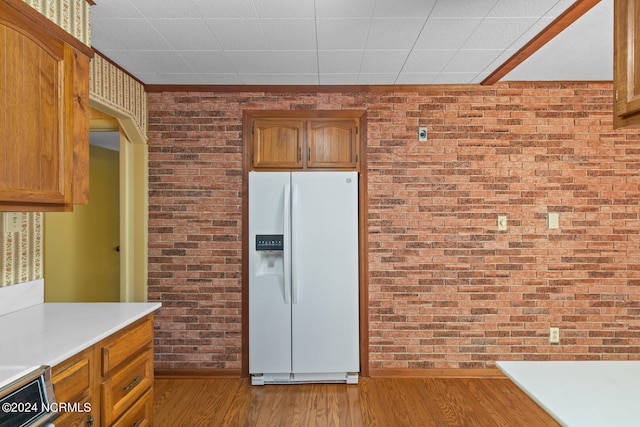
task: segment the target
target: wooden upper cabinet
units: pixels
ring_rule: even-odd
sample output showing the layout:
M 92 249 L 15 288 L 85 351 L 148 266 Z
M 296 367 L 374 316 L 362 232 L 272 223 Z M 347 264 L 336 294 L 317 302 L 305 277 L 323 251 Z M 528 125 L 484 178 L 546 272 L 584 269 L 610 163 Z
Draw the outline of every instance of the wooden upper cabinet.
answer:
M 640 125 L 640 0 L 614 0 L 614 128 L 629 127 L 636 127 Z
M 35 210 L 39 211 L 56 210 L 70 210 L 73 203 L 85 203 L 88 198 L 88 136 L 89 114 L 88 102 L 89 58 L 64 41 L 54 36 L 22 13 L 22 8 L 10 5 L 2 1 L 0 5 L 0 93 L 4 95 L 0 99 L 0 210 L 7 211 Z M 27 14 L 33 10 L 25 4 Z
M 307 122 L 308 148 L 307 166 L 310 168 L 338 168 L 355 169 L 357 162 L 357 126 L 355 120 L 311 120 Z
M 256 118 L 252 121 L 251 166 L 255 169 L 298 170 L 327 169 L 358 170 L 358 118 L 308 118 L 302 117 L 289 119 Z
M 265 119 L 263 120 L 255 120 L 252 127 L 253 139 L 252 161 L 255 168 L 285 168 L 289 169 L 302 168 L 302 150 L 304 130 L 303 126 L 303 122 L 291 120 L 273 120 Z

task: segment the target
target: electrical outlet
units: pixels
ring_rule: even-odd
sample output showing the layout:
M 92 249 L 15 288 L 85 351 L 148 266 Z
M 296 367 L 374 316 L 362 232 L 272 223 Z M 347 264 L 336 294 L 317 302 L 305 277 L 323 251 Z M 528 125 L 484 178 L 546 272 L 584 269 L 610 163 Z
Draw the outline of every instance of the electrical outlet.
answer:
M 418 137 L 419 141 L 427 141 L 428 137 L 428 132 L 427 127 L 419 127 Z
M 559 344 L 560 339 L 559 336 L 559 328 L 555 327 L 551 327 L 549 330 L 549 343 L 552 344 Z

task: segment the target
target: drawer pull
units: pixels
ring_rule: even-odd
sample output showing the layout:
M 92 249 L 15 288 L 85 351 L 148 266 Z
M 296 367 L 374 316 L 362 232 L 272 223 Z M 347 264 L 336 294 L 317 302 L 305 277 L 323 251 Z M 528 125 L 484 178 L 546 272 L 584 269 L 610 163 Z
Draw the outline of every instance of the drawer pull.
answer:
M 137 427 L 142 423 L 144 419 L 139 419 L 131 426 L 133 427 Z
M 143 377 L 139 375 L 140 376 L 135 377 L 132 382 L 123 388 L 124 391 L 127 392 L 131 390 L 134 387 L 141 381 Z

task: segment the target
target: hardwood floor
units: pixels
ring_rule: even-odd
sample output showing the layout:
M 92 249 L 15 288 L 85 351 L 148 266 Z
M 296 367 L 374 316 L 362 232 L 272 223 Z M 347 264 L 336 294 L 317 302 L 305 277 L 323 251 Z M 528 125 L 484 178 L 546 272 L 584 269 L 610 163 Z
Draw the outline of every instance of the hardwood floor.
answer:
M 360 378 L 358 385 L 335 384 L 314 384 L 251 386 L 249 379 L 156 379 L 154 387 L 154 426 L 304 426 L 422 426 L 491 426 L 526 427 L 559 426 L 550 416 L 508 379 L 448 378 L 404 378 L 400 379 Z

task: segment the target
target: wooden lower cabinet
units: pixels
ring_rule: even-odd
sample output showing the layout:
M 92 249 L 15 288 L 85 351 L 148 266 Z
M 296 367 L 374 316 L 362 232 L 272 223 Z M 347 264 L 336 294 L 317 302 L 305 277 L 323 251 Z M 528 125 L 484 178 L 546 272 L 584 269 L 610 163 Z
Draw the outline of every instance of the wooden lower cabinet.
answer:
M 112 425 L 115 427 L 147 427 L 153 425 L 153 388 L 147 390 L 143 396 L 136 400 L 136 402 Z
M 104 409 L 102 413 L 103 424 L 108 426 L 113 424 L 147 392 L 151 389 L 151 385 L 153 381 L 153 353 L 150 351 L 144 351 L 133 360 L 125 364 L 112 375 L 104 380 L 102 384 L 102 406 Z
M 99 415 L 99 408 L 95 406 L 95 379 L 96 369 L 93 347 L 73 356 L 52 369 L 52 379 L 56 401 L 61 414 L 55 421 L 55 426 L 81 426 L 85 427 L 90 426 L 92 421 Z
M 131 426 L 140 427 L 152 425 L 153 411 L 153 316 L 148 315 L 53 368 L 53 380 L 55 397 L 58 404 L 64 404 L 71 410 L 61 414 L 55 421 L 56 427 L 91 426 Z

